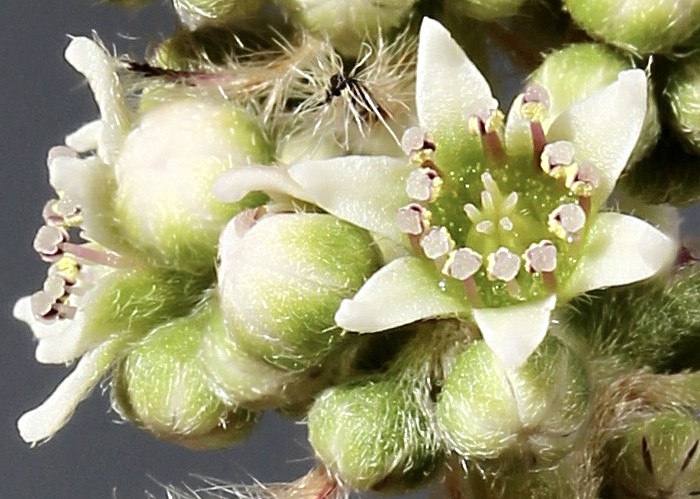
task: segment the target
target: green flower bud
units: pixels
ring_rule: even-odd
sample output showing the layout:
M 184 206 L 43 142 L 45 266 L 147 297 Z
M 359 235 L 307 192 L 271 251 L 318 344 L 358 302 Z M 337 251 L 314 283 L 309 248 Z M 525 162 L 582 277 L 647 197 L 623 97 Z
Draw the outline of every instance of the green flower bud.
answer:
M 286 370 L 299 370 L 318 365 L 342 340 L 341 330 L 334 325 L 334 316 L 342 299 L 352 296 L 378 265 L 378 257 L 370 235 L 365 231 L 329 215 L 301 213 L 272 215 L 255 221 L 249 212 L 244 212 L 233 220 L 223 232 L 220 243 L 219 291 L 229 334 L 244 353 Z
M 665 92 L 668 97 L 672 113 L 672 125 L 686 146 L 694 153 L 700 154 L 700 56 L 697 55 L 686 60 L 672 70 Z
M 495 472 L 488 471 L 470 466 L 466 477 L 467 483 L 465 487 L 468 492 L 467 497 L 483 499 L 525 498 L 532 499 L 551 499 L 596 497 L 594 491 L 589 491 L 590 495 L 585 495 L 584 491 L 576 487 L 577 483 L 572 479 L 569 467 L 559 465 L 553 468 L 548 468 L 528 470 L 504 471 L 500 468 Z
M 317 400 L 308 413 L 309 439 L 319 460 L 343 482 L 358 490 L 398 491 L 421 485 L 432 476 L 442 458 L 442 451 L 432 423 L 431 408 L 427 407 L 425 401 L 417 400 L 416 393 L 408 386 L 397 382 L 393 379 L 374 379 L 338 386 L 325 391 Z
M 243 208 L 260 204 L 264 198 L 254 193 L 238 203 L 226 204 L 217 200 L 212 193 L 212 186 L 220 174 L 234 167 L 252 162 L 266 162 L 270 156 L 268 145 L 258 127 L 248 114 L 231 103 L 204 98 L 186 99 L 162 103 L 143 115 L 138 126 L 127 135 L 115 167 L 117 180 L 116 209 L 123 226 L 123 231 L 131 237 L 133 243 L 148 252 L 160 263 L 187 269 L 210 268 L 215 259 L 217 238 L 222 228 L 230 218 Z
M 215 392 L 228 405 L 239 405 L 258 408 L 276 408 L 292 404 L 306 404 L 315 394 L 326 386 L 328 382 L 321 368 L 315 366 L 303 372 L 291 372 L 279 369 L 258 358 L 246 355 L 227 332 L 221 313 L 217 313 L 217 317 L 213 318 L 203 337 L 201 354 L 202 365 Z
M 173 0 L 173 5 L 182 22 L 192 30 L 206 23 L 226 23 L 253 16 L 265 2 L 265 0 Z
M 348 57 L 358 56 L 363 42 L 369 39 L 377 39 L 381 33 L 387 33 L 393 28 L 398 27 L 406 18 L 413 7 L 415 0 L 389 0 L 378 2 L 371 0 L 289 0 L 289 3 L 294 2 L 291 7 L 296 19 L 304 28 L 321 37 L 328 37 L 336 50 Z
M 489 21 L 516 14 L 526 0 L 450 0 L 449 5 L 459 12 L 470 17 L 485 21 Z
M 666 52 L 690 38 L 700 25 L 700 4 L 694 1 L 684 2 L 672 0 L 565 0 L 564 3 L 574 20 L 594 37 L 598 37 L 609 43 L 637 53 L 649 53 Z
M 529 76 L 528 82 L 546 88 L 549 99 L 549 107 L 547 115 L 542 121 L 544 128 L 548 129 L 554 119 L 573 104 L 601 90 L 616 81 L 621 71 L 633 68 L 632 60 L 614 49 L 600 44 L 590 43 L 578 43 L 552 52 L 546 56 L 541 66 Z M 647 93 L 647 111 L 639 140 L 633 153 L 633 158 L 643 157 L 657 141 L 660 130 L 658 111 L 653 92 Z
M 255 414 L 245 409 L 232 409 L 224 404 L 211 389 L 198 355 L 202 337 L 211 326 L 211 320 L 214 316 L 209 306 L 204 306 L 189 316 L 177 319 L 150 332 L 147 337 L 135 345 L 117 369 L 113 383 L 113 399 L 120 414 L 142 426 L 160 437 L 194 448 L 216 448 L 226 446 L 246 436 L 256 421 Z
M 610 451 L 615 458 L 612 465 L 611 480 L 616 498 L 628 498 L 632 497 L 644 499 L 700 496 L 700 455 L 698 448 L 700 441 L 700 422 L 696 415 L 673 413 L 669 412 L 654 415 L 632 424 L 623 434 L 610 445 Z
M 477 342 L 457 358 L 454 368 L 445 381 L 437 406 L 437 419 L 449 448 L 462 455 L 472 459 L 492 459 L 507 453 L 528 456 L 532 460 L 549 462 L 570 451 L 580 434 L 580 430 L 587 417 L 590 395 L 589 385 L 584 366 L 574 353 L 557 339 L 550 335 L 520 369 L 507 369 L 500 364 L 488 346 L 482 341 Z
M 235 32 L 231 29 L 213 25 L 206 25 L 193 31 L 184 30 L 177 32 L 171 37 L 160 44 L 154 51 L 148 61 L 155 66 L 178 70 L 192 71 L 211 65 L 221 65 L 230 62 L 231 58 L 240 48 L 240 41 Z

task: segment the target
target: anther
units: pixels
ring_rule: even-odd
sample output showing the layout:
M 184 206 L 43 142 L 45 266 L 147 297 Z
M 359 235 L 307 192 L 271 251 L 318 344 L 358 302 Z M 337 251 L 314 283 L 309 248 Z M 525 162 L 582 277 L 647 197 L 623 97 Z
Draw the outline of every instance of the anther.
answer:
M 546 288 L 550 291 L 554 291 L 557 286 L 557 281 L 554 272 L 557 266 L 557 248 L 550 240 L 543 240 L 538 243 L 534 243 L 530 245 L 523 255 L 523 259 L 525 262 L 525 269 L 531 273 L 537 273 L 541 276 Z
M 570 184 L 566 184 L 576 196 L 585 197 L 590 197 L 594 191 L 599 186 L 601 175 L 600 170 L 592 163 L 588 161 L 584 161 L 578 165 L 578 169 Z
M 573 144 L 567 141 L 559 141 L 547 144 L 542 152 L 540 160 L 540 165 L 543 171 L 555 178 L 563 181 L 567 187 L 571 187 L 578 172 L 579 167 L 574 160 L 575 150 Z
M 33 248 L 41 257 L 44 261 L 51 262 L 57 261 L 63 254 L 62 244 L 68 240 L 68 233 L 60 227 L 45 225 L 38 230 L 33 243 Z
M 449 233 L 445 227 L 433 227 L 421 238 L 420 245 L 425 255 L 430 259 L 436 260 L 448 254 L 454 248 L 454 242 Z
M 487 268 L 486 266 L 487 276 L 492 280 L 499 280 L 507 282 L 512 281 L 517 275 L 520 269 L 520 258 L 514 253 L 504 247 L 500 247 L 495 253 L 488 254 L 487 259 Z
M 559 237 L 570 242 L 576 239 L 585 225 L 586 221 L 586 214 L 583 208 L 577 204 L 569 203 L 560 206 L 551 213 L 548 218 L 548 222 L 549 230 Z
M 414 203 L 398 209 L 397 220 L 401 232 L 411 235 L 417 236 L 423 233 L 429 225 L 430 212 L 420 205 Z
M 427 202 L 434 201 L 438 196 L 441 188 L 443 184 L 442 180 L 434 169 L 428 167 L 415 170 L 410 173 L 406 181 L 406 187 L 405 192 L 411 198 L 417 201 Z
M 409 127 L 404 133 L 401 140 L 401 146 L 406 155 L 410 156 L 418 152 L 426 150 L 435 150 L 435 144 L 429 139 L 428 134 L 424 129 L 417 127 Z
M 460 248 L 449 253 L 448 258 L 442 270 L 444 274 L 463 282 L 465 295 L 475 307 L 483 307 L 483 303 L 479 294 L 477 286 L 473 276 L 478 271 L 482 264 L 482 256 L 476 252 L 469 248 Z

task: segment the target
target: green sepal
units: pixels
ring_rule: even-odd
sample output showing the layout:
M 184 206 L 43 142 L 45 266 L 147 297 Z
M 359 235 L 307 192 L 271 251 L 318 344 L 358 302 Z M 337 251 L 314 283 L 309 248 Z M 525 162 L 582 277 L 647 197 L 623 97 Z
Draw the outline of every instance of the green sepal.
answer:
M 203 449 L 225 447 L 247 436 L 257 420 L 256 414 L 246 409 L 226 406 L 212 390 L 199 357 L 202 337 L 211 326 L 212 318 L 217 319 L 212 304 L 208 303 L 196 309 L 191 315 L 175 319 L 151 331 L 145 338 L 134 345 L 116 369 L 112 383 L 113 404 L 122 416 L 143 427 L 157 436 L 189 447 Z

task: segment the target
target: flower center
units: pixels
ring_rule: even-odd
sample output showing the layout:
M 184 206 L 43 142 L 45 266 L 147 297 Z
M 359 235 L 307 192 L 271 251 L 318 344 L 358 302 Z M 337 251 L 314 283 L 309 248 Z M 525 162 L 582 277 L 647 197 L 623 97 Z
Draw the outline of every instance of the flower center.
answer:
M 425 131 L 414 128 L 407 130 L 403 142 L 404 149 L 417 167 L 406 179 L 406 192 L 413 202 L 399 210 L 398 222 L 403 232 L 407 234 L 418 254 L 433 261 L 441 274 L 443 287 L 462 285 L 466 296 L 476 306 L 498 307 L 539 298 L 555 291 L 558 285 L 568 279 L 576 264 L 591 212 L 590 196 L 598 184 L 600 173 L 596 166 L 578 159 L 573 144 L 565 141 L 548 142 L 540 122 L 548 106 L 547 92 L 540 88 L 531 88 L 518 98 L 516 111 L 528 121 L 534 155 L 509 155 L 503 144 L 503 115 L 498 110 L 484 109 L 468 117 L 464 131 L 433 138 Z

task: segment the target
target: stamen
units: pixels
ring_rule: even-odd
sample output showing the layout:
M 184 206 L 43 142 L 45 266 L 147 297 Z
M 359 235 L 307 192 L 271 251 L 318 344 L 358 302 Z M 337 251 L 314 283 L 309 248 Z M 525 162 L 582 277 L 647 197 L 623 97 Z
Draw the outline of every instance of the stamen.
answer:
M 407 206 L 400 208 L 397 215 L 397 220 L 400 230 L 404 233 L 416 236 L 422 234 L 429 225 L 430 216 L 430 212 L 419 204 L 412 204 Z
M 487 157 L 495 164 L 503 165 L 507 160 L 507 156 L 501 140 L 500 135 L 504 125 L 504 115 L 499 109 L 489 109 L 485 108 L 468 117 L 467 120 L 469 133 L 474 136 L 480 136 L 482 141 L 482 146 Z
M 434 201 L 437 197 L 443 184 L 443 180 L 439 176 L 436 171 L 429 167 L 415 170 L 410 173 L 406 181 L 406 194 L 411 198 L 418 201 L 427 202 Z
M 499 280 L 508 282 L 512 281 L 517 275 L 520 269 L 521 262 L 519 257 L 505 247 L 501 247 L 494 253 L 487 255 L 487 268 L 486 266 L 487 276 L 492 280 Z
M 82 211 L 79 205 L 78 205 L 68 198 L 62 197 L 59 199 L 54 199 L 47 202 L 42 211 L 43 218 L 47 225 L 58 227 L 78 227 L 82 222 Z
M 557 263 L 557 248 L 550 240 L 543 240 L 538 243 L 531 244 L 525 252 L 523 258 L 525 261 L 525 269 L 530 273 L 539 272 L 552 272 L 556 269 Z
M 433 227 L 421 238 L 420 245 L 427 257 L 434 260 L 446 255 L 451 251 L 454 246 L 454 242 L 451 237 L 448 231 L 445 227 Z
M 429 139 L 427 131 L 418 127 L 409 127 L 404 133 L 401 140 L 401 146 L 403 151 L 409 156 L 413 155 L 415 153 L 425 150 L 435 150 L 435 144 Z
M 73 286 L 77 281 L 80 273 L 81 265 L 70 256 L 65 256 L 51 265 L 48 270 L 48 275 L 55 275 L 61 278 L 67 286 Z
M 38 230 L 33 243 L 33 248 L 41 257 L 44 261 L 51 262 L 57 261 L 63 253 L 61 245 L 68 240 L 68 233 L 64 230 L 58 227 L 45 225 Z
M 542 126 L 542 122 L 548 113 L 550 104 L 549 94 L 545 88 L 538 85 L 530 85 L 522 95 L 520 101 L 520 114 L 530 121 L 530 128 L 533 146 L 535 160 L 539 160 L 546 143 L 546 136 Z
M 49 320 L 62 316 L 56 308 L 57 304 L 65 299 L 68 295 L 66 288 L 66 283 L 57 275 L 49 275 L 45 281 L 42 290 L 35 293 L 31 296 L 30 303 L 32 313 L 38 318 Z
M 570 184 L 566 184 L 576 196 L 585 197 L 590 197 L 595 189 L 599 186 L 600 180 L 602 175 L 599 169 L 592 163 L 588 161 L 584 161 L 578 165 L 578 170 L 575 175 Z
M 482 262 L 482 255 L 469 248 L 460 248 L 451 252 L 442 270 L 444 274 L 459 280 L 465 280 L 471 278 L 478 270 L 481 266 Z
M 549 216 L 548 222 L 549 230 L 559 237 L 570 242 L 577 238 L 580 232 L 586 224 L 586 214 L 583 208 L 577 204 L 569 203 L 560 206 L 552 212 Z
M 574 161 L 575 148 L 571 142 L 565 141 L 556 141 L 545 146 L 541 156 L 541 167 L 546 173 L 550 173 L 552 169 L 561 166 L 566 166 L 571 165 Z

